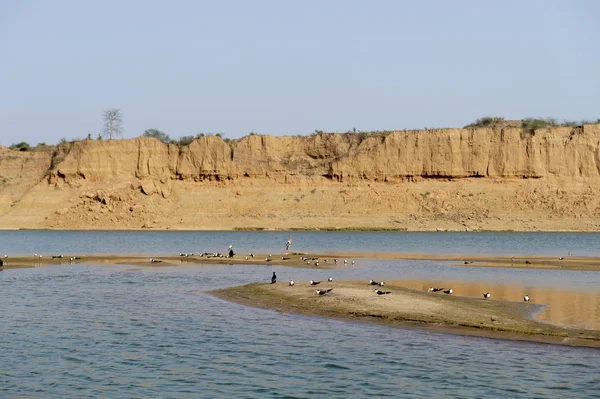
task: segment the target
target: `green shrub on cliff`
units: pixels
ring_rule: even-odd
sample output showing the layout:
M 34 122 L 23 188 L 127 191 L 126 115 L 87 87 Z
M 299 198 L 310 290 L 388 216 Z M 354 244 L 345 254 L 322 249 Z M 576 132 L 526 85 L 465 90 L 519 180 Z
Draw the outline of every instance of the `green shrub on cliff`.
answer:
M 13 144 L 8 148 L 15 150 L 22 151 L 27 151 L 30 149 L 30 145 L 26 142 L 19 142 L 21 143 Z
M 180 146 L 186 146 L 193 142 L 195 138 L 194 136 L 183 136 L 178 139 L 180 140 L 172 140 L 171 143 Z
M 557 126 L 561 125 L 557 121 L 557 119 L 548 117 L 549 118 L 533 118 L 529 117 L 531 118 L 526 118 L 522 120 L 522 128 L 531 129 L 538 129 L 553 126 Z
M 478 119 L 470 124 L 469 124 L 463 127 L 466 128 L 474 128 L 493 127 L 501 125 L 504 123 L 505 119 L 501 117 L 495 117 L 487 116 Z
M 157 139 L 164 143 L 168 143 L 171 142 L 171 138 L 165 133 L 157 129 L 148 129 L 144 131 L 143 136 L 144 137 L 152 137 Z

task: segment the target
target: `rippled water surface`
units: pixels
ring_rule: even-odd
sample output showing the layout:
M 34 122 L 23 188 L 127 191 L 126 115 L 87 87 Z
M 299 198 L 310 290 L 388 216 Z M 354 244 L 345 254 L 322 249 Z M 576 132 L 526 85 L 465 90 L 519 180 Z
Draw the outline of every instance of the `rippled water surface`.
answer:
M 67 265 L 33 269 L 13 269 L 0 272 L 0 397 L 57 398 L 73 397 L 240 398 L 408 397 L 413 398 L 451 397 L 458 398 L 502 397 L 543 398 L 600 398 L 600 352 L 596 350 L 456 336 L 284 314 L 232 304 L 205 294 L 206 290 L 268 279 L 273 268 L 268 266 L 203 266 L 151 267 Z M 360 278 L 374 274 L 391 278 L 412 278 L 444 276 L 454 271 L 473 280 L 489 278 L 492 272 L 500 281 L 540 280 L 550 287 L 559 283 L 549 271 L 521 271 L 517 278 L 508 269 L 460 268 L 434 264 L 395 263 L 391 262 L 326 272 L 302 269 L 276 268 L 281 279 L 307 279 L 332 274 L 337 278 Z M 596 275 L 570 272 L 561 277 L 581 283 Z
M 293 251 L 339 251 L 433 253 L 443 254 L 566 255 L 570 250 L 575 255 L 600 256 L 600 233 L 529 233 L 409 232 L 293 232 Z M 226 252 L 228 244 L 234 244 L 237 252 L 274 253 L 283 253 L 290 232 L 214 232 L 166 231 L 55 231 L 34 230 L 10 231 L 0 231 L 0 252 L 18 255 L 38 253 L 51 254 L 63 253 L 78 254 L 170 254 L 184 252 Z

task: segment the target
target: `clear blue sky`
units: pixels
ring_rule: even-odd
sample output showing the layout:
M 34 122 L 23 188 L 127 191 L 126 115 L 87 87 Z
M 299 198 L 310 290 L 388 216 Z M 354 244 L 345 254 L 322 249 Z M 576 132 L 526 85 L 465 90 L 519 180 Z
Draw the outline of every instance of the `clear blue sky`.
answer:
M 600 119 L 600 2 L 595 0 L 461 1 L 305 1 L 59 1 L 0 0 L 0 144 L 5 145 L 20 141 L 56 143 L 63 137 L 69 140 L 101 132 L 103 110 L 120 107 L 124 117 L 124 137 L 140 136 L 146 128 L 157 128 L 174 137 L 205 132 L 221 132 L 232 139 L 253 132 L 277 135 L 308 134 L 316 129 L 333 131 L 462 126 L 481 116 L 492 115 L 515 119 L 531 116 L 552 116 L 562 119 Z

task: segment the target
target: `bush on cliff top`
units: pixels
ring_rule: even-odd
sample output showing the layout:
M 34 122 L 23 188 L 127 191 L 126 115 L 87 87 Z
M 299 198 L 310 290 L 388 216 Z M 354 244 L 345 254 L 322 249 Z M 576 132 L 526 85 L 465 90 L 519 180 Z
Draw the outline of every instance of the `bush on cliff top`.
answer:
M 549 127 L 570 127 L 581 126 L 587 124 L 600 123 L 600 119 L 594 122 L 594 121 L 583 120 L 577 121 L 563 120 L 563 122 L 559 122 L 558 119 L 550 117 L 545 118 L 537 117 L 535 118 L 529 117 L 521 120 L 521 127 L 525 129 L 537 129 Z M 496 127 L 503 127 L 507 121 L 503 118 L 499 117 L 492 117 L 488 116 L 480 118 L 468 125 L 464 126 L 464 128 L 473 128 Z
M 486 127 L 493 127 L 501 125 L 504 123 L 505 119 L 501 117 L 495 117 L 487 116 L 478 119 L 470 124 L 469 124 L 463 127 L 465 128 Z
M 15 150 L 22 151 L 27 151 L 30 149 L 30 145 L 26 142 L 19 142 L 21 143 L 13 144 L 8 148 Z

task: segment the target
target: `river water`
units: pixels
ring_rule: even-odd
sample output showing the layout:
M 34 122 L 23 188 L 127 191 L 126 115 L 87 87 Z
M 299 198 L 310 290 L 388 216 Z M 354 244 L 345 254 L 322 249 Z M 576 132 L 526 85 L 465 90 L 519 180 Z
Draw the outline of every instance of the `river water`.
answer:
M 293 239 L 292 251 L 350 251 L 455 254 L 532 255 L 566 255 L 570 252 L 577 256 L 600 256 L 600 233 L 541 233 L 431 232 L 239 232 L 175 231 L 74 231 L 24 230 L 4 231 L 0 230 L 0 252 L 16 255 L 24 255 L 36 253 L 53 254 L 61 253 L 80 254 L 149 254 L 164 255 L 183 252 L 226 252 L 228 245 L 233 244 L 237 252 L 274 253 L 283 253 L 290 234 Z
M 600 398 L 600 354 L 597 350 L 459 336 L 285 314 L 229 303 L 205 294 L 207 290 L 267 280 L 275 269 L 281 279 L 307 280 L 332 275 L 335 279 L 360 278 L 461 280 L 475 284 L 483 281 L 560 289 L 580 289 L 585 292 L 597 292 L 600 286 L 599 274 L 590 272 L 455 267 L 445 262 L 384 261 L 359 261 L 355 267 L 329 271 L 258 266 L 192 266 L 146 267 L 123 265 L 64 265 L 26 269 L 7 269 L 0 273 L 0 398 L 54 398 L 79 397 L 135 398 L 148 397 L 175 398 L 294 398 L 352 397 L 469 398 L 493 397 L 546 398 Z M 92 253 L 173 253 L 188 247 L 210 249 L 234 244 L 238 248 L 276 251 L 289 237 L 284 233 L 176 233 L 46 232 L 0 232 L 0 252 L 27 253 L 34 251 Z M 383 246 L 423 240 L 421 247 L 411 244 L 415 252 L 433 252 L 434 242 L 422 237 L 433 237 L 441 254 L 447 247 L 466 252 L 473 244 L 456 242 L 464 239 L 477 241 L 482 253 L 510 253 L 517 239 L 491 238 L 491 242 L 472 234 L 416 234 L 378 233 L 375 239 L 366 233 L 293 233 L 294 245 L 309 250 L 323 250 L 317 243 L 332 245 L 325 250 L 379 250 L 373 243 Z M 579 241 L 599 237 L 592 235 L 524 237 L 536 241 L 535 254 L 545 255 L 564 248 L 578 254 L 592 254 L 595 248 L 585 248 Z M 173 243 L 174 247 L 161 244 L 146 250 L 149 241 Z M 204 241 L 195 242 L 192 236 L 199 235 Z M 336 245 L 342 236 L 350 240 Z

